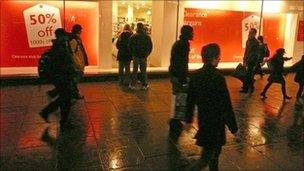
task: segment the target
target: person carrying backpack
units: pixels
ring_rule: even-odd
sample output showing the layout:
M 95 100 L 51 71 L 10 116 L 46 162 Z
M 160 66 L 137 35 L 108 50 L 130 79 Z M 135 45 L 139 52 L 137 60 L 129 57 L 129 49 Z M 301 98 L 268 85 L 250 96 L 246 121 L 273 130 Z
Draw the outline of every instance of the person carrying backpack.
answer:
M 265 87 L 260 95 L 261 98 L 264 99 L 268 97 L 266 95 L 267 91 L 273 83 L 280 83 L 282 87 L 281 90 L 282 90 L 283 98 L 286 99 L 291 99 L 291 97 L 286 94 L 286 83 L 283 75 L 284 73 L 284 62 L 289 60 L 293 58 L 291 58 L 283 57 L 286 52 L 285 53 L 285 49 L 281 48 L 280 48 L 276 50 L 276 54 L 271 58 L 269 62 L 271 70 L 270 76 L 268 78 L 268 83 Z
M 76 73 L 74 77 L 74 91 L 73 98 L 78 99 L 82 99 L 85 97 L 82 95 L 80 95 L 78 87 L 78 84 L 81 78 L 83 77 L 84 73 L 85 66 L 88 66 L 88 59 L 87 54 L 86 52 L 80 36 L 82 32 L 82 26 L 78 24 L 75 24 L 72 29 L 72 33 L 70 35 L 69 46 L 72 53 L 72 58 L 73 64 L 76 70 Z
M 56 111 L 60 107 L 61 114 L 60 127 L 65 128 L 70 126 L 70 122 L 69 118 L 71 105 L 73 81 L 73 75 L 75 74 L 75 70 L 72 61 L 72 56 L 69 50 L 68 43 L 68 38 L 66 33 L 64 29 L 59 28 L 55 30 L 56 39 L 55 39 L 52 46 L 51 50 L 53 54 L 53 63 L 54 61 L 53 68 L 54 66 L 52 73 L 53 77 L 52 79 L 52 83 L 55 87 L 58 93 L 58 97 L 44 108 L 42 110 L 39 114 L 47 123 L 48 121 L 48 117 L 50 113 Z

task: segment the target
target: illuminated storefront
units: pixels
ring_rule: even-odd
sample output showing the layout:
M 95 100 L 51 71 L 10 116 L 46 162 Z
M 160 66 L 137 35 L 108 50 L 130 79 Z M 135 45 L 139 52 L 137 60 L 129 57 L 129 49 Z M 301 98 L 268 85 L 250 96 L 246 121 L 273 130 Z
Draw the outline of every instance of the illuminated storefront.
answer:
M 287 52 L 287 56 L 293 56 L 294 58 L 289 65 L 297 61 L 303 53 L 303 6 L 302 1 L 184 1 L 180 0 L 164 1 L 113 1 L 91 0 L 74 1 L 66 0 L 52 0 L 48 1 L 36 0 L 7 0 L 0 2 L 1 9 L 0 18 L 1 22 L 0 33 L 1 44 L 0 49 L 0 62 L 1 76 L 13 74 L 37 75 L 37 62 L 42 52 L 48 49 L 54 36 L 53 32 L 56 28 L 63 27 L 69 32 L 74 23 L 81 24 L 84 28 L 82 36 L 89 58 L 89 65 L 86 69 L 86 73 L 110 73 L 117 72 L 115 41 L 125 23 L 135 26 L 137 22 L 143 22 L 146 26 L 154 45 L 153 53 L 148 57 L 149 71 L 166 70 L 169 64 L 171 46 L 178 37 L 179 28 L 184 24 L 191 24 L 194 28 L 194 39 L 191 43 L 190 62 L 190 68 L 196 68 L 201 66 L 200 50 L 202 45 L 211 42 L 217 42 L 222 47 L 222 61 L 219 67 L 226 68 L 234 68 L 238 62 L 242 61 L 244 50 L 244 43 L 247 38 L 248 30 L 252 27 L 257 28 L 268 44 L 272 54 L 277 48 L 284 47 Z

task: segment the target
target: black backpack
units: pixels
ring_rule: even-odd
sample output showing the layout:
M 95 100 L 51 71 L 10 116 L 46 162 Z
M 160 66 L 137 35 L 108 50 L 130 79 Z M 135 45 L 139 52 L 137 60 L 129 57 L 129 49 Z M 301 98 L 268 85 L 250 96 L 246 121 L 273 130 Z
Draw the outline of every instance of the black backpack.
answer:
M 55 67 L 55 58 L 53 54 L 54 54 L 52 50 L 50 49 L 46 51 L 41 55 L 41 57 L 38 61 L 38 73 L 40 78 L 44 80 L 51 81 L 52 79 L 53 74 L 51 73 L 54 71 Z

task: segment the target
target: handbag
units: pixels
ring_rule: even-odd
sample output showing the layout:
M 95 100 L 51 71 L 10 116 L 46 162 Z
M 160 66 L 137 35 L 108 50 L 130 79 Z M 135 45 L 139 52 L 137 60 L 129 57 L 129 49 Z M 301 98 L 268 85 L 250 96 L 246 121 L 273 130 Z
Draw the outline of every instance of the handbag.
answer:
M 240 63 L 238 65 L 232 74 L 232 76 L 240 80 L 240 81 L 244 81 L 247 73 L 246 67 L 244 66 Z

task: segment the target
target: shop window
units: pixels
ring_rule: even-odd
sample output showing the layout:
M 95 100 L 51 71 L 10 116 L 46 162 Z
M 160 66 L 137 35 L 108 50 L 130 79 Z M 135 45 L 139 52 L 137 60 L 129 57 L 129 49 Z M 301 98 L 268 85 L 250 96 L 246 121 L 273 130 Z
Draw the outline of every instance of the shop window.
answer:
M 133 30 L 135 34 L 136 24 L 139 22 L 143 23 L 146 27 L 147 32 L 150 36 L 151 34 L 152 10 L 152 1 L 138 1 L 116 0 L 118 1 L 113 1 L 113 17 L 112 22 L 113 20 L 112 27 L 113 25 L 112 36 L 112 40 L 113 44 L 112 45 L 113 67 L 117 67 L 116 60 L 117 54 L 117 50 L 115 45 L 118 37 L 122 31 L 125 24 L 129 24 Z
M 41 54 L 51 46 L 51 40 L 55 38 L 54 31 L 58 28 L 64 28 L 69 31 L 74 23 L 82 24 L 84 29 L 83 37 L 83 41 L 86 47 L 89 58 L 89 65 L 97 65 L 97 56 L 98 34 L 96 20 L 98 24 L 98 2 L 74 1 L 65 1 L 60 0 L 50 1 L 42 1 L 28 0 L 24 1 L 16 0 L 11 0 L 9 1 L 1 1 L 0 4 L 1 11 L 0 15 L 1 27 L 0 26 L 1 41 L 0 54 L 1 58 L 0 67 L 36 67 Z
M 194 39 L 191 43 L 191 50 L 189 60 L 190 63 L 202 63 L 200 53 L 202 45 L 213 42 L 220 44 L 221 49 L 221 62 L 242 62 L 245 45 L 250 28 L 260 29 L 260 2 L 250 3 L 227 2 L 223 1 L 211 2 L 212 1 L 197 2 L 189 1 L 184 4 L 183 13 L 183 23 L 191 25 L 194 27 Z

